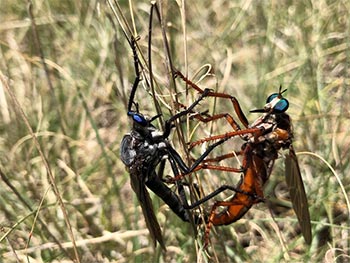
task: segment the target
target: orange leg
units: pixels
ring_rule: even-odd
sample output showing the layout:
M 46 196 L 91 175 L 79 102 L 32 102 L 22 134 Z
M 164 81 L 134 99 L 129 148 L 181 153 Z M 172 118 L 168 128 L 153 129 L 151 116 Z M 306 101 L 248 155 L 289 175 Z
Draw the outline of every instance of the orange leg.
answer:
M 170 183 L 174 183 L 179 180 L 183 179 L 186 176 L 203 169 L 207 169 L 214 170 L 230 172 L 240 173 L 245 171 L 247 165 L 246 158 L 243 158 L 243 165 L 241 168 L 237 168 L 225 166 L 216 165 L 208 164 L 209 163 L 216 163 L 226 159 L 234 157 L 238 155 L 244 155 L 244 151 L 241 151 L 237 152 L 233 152 L 215 157 L 213 158 L 204 159 L 202 162 L 195 166 L 195 168 L 191 169 L 191 172 L 184 174 L 179 174 L 174 177 L 168 179 L 167 182 Z
M 233 152 L 215 157 L 213 158 L 204 159 L 198 163 L 193 165 L 189 173 L 183 174 L 179 174 L 167 180 L 168 183 L 173 183 L 184 178 L 186 176 L 203 169 L 208 169 L 222 171 L 239 173 L 244 172 L 247 168 L 250 161 L 247 152 L 250 151 L 250 147 L 246 147 L 245 149 L 238 152 L 233 153 Z M 242 161 L 242 167 L 238 168 L 223 166 L 208 164 L 209 163 L 219 162 L 226 159 L 233 157 L 237 155 L 243 155 L 244 157 Z M 215 145 L 211 145 L 211 147 L 216 147 Z
M 233 105 L 235 111 L 242 124 L 243 124 L 245 128 L 248 128 L 248 122 L 240 106 L 238 101 L 235 97 L 228 94 L 215 92 L 209 92 L 207 96 L 212 97 L 230 99 Z M 180 71 L 176 70 L 174 75 L 178 76 L 184 81 L 192 88 L 199 92 L 199 93 L 203 93 L 203 90 L 200 88 L 194 83 L 185 77 Z M 234 121 L 232 117 L 230 118 L 235 122 L 235 126 L 239 127 L 239 125 Z M 227 116 L 221 116 L 221 118 L 225 117 Z
M 205 164 L 200 164 L 194 169 L 189 173 L 185 174 L 180 174 L 168 179 L 167 182 L 168 183 L 173 183 L 182 179 L 186 176 L 203 169 L 213 170 L 231 172 L 240 173 L 244 171 L 244 169 L 240 168 L 236 168 L 232 167 L 215 165 L 211 165 L 204 163 Z
M 239 152 L 233 152 L 226 154 L 214 157 L 215 158 L 206 158 L 205 161 L 207 163 L 219 162 L 223 160 L 235 157 L 243 154 L 243 152 L 241 151 Z
M 190 149 L 191 149 L 197 145 L 199 145 L 205 142 L 222 139 L 228 139 L 238 135 L 253 134 L 258 134 L 262 131 L 261 130 L 260 128 L 247 128 L 247 129 L 229 132 L 224 134 L 218 135 L 216 135 L 209 137 L 190 143 Z
M 192 116 L 194 118 L 195 118 L 204 123 L 207 123 L 211 121 L 217 120 L 223 118 L 225 118 L 230 125 L 233 129 L 235 131 L 241 130 L 240 126 L 237 123 L 230 114 L 226 113 L 221 113 L 223 114 L 219 114 L 204 118 L 201 114 L 197 114 Z

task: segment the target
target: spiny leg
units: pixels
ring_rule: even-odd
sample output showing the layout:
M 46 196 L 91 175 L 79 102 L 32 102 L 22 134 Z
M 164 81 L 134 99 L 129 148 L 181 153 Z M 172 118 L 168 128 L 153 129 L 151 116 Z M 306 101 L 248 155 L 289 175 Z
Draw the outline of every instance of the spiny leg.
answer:
M 230 99 L 233 105 L 235 111 L 237 115 L 241 122 L 244 126 L 246 129 L 248 126 L 248 122 L 240 106 L 238 101 L 235 97 L 228 94 L 216 92 L 211 91 L 208 95 L 208 97 L 212 97 Z M 204 91 L 194 83 L 185 77 L 180 71 L 176 70 L 175 71 L 175 75 L 178 76 L 184 81 L 192 88 L 201 93 Z M 234 121 L 231 123 L 229 120 L 230 125 L 232 126 L 234 130 L 240 130 L 239 125 L 235 122 L 233 118 L 231 116 L 230 120 Z M 226 116 L 221 116 L 221 118 L 225 117 Z
M 254 134 L 255 135 L 261 133 L 262 129 L 260 128 L 247 128 L 247 129 L 236 131 L 228 132 L 224 134 L 216 135 L 202 139 L 190 143 L 190 149 L 191 149 L 197 145 L 199 145 L 205 142 L 206 142 L 223 139 L 228 139 L 238 135 Z

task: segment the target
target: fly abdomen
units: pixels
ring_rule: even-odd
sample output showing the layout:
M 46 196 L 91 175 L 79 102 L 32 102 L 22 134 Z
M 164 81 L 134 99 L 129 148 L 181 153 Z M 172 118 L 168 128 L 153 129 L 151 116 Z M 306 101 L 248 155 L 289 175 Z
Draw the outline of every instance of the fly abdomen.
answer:
M 147 187 L 151 190 L 158 196 L 169 206 L 171 210 L 175 213 L 184 221 L 189 222 L 190 220 L 188 212 L 184 207 L 179 197 L 167 186 L 165 184 L 158 176 L 151 176 L 147 182 L 146 183 Z

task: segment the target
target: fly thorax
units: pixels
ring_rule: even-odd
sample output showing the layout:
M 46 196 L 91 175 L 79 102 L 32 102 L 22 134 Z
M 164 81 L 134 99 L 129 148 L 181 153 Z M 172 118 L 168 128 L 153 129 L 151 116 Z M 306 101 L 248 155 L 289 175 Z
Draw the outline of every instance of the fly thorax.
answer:
M 139 154 L 145 156 L 153 156 L 157 153 L 158 149 L 158 144 L 150 144 L 149 142 L 145 141 L 141 146 L 139 149 Z
M 167 147 L 167 145 L 165 141 L 161 141 L 161 142 L 156 145 L 158 145 L 158 149 L 161 150 L 168 148 Z
M 274 132 L 270 132 L 272 133 L 269 133 L 264 136 L 266 140 L 267 140 L 272 143 L 273 143 L 279 140 L 278 134 Z
M 144 141 L 144 136 L 141 135 L 139 131 L 133 129 L 130 133 L 130 136 L 136 140 L 142 142 L 140 141 Z
M 162 139 L 163 135 L 163 132 L 162 132 L 158 130 L 153 130 L 151 133 L 151 138 L 155 141 Z

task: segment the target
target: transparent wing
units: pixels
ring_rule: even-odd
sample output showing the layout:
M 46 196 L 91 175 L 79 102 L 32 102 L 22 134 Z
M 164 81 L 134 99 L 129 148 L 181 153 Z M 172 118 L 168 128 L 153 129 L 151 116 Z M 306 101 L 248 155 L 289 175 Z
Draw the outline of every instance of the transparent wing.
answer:
M 160 227 L 154 212 L 152 202 L 148 192 L 145 186 L 145 182 L 139 176 L 143 169 L 136 168 L 136 170 L 131 170 L 130 172 L 131 186 L 134 192 L 135 192 L 140 203 L 147 227 L 150 233 L 151 237 L 154 242 L 154 246 L 156 245 L 156 241 L 158 241 L 162 248 L 166 250 L 165 244 L 163 238 Z M 142 178 L 142 173 L 141 176 Z
M 285 163 L 286 167 L 286 171 L 285 175 L 286 177 L 286 181 L 289 187 L 290 191 L 291 200 L 293 208 L 297 216 L 301 229 L 304 238 L 306 243 L 310 245 L 312 238 L 310 217 L 307 198 L 299 167 L 298 160 L 292 145 L 291 145 L 289 149 L 289 154 L 286 158 Z

